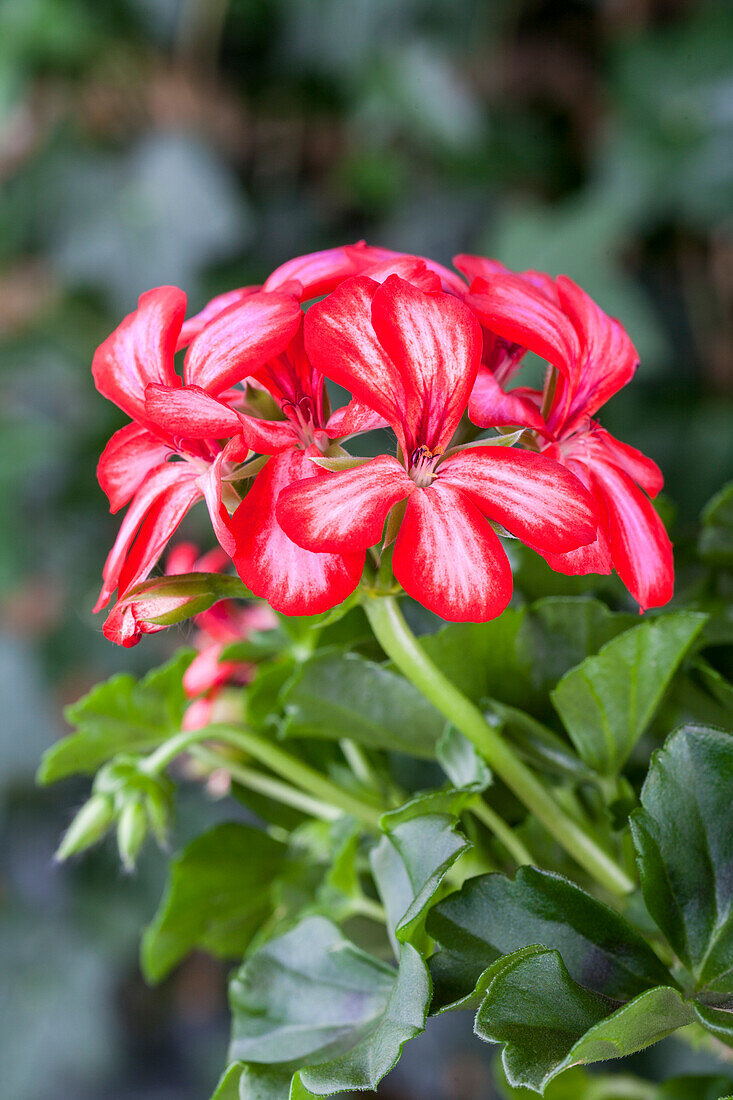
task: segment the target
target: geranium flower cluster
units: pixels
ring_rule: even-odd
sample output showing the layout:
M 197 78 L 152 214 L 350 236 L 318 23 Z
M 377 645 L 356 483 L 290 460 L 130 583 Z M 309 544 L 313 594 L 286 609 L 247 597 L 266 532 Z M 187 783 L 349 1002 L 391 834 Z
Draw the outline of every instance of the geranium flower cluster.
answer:
M 97 388 L 132 419 L 109 440 L 97 472 L 113 512 L 129 506 L 104 568 L 98 611 L 118 592 L 104 632 L 118 643 L 133 645 L 145 629 L 144 613 L 131 594 L 150 575 L 189 508 L 204 500 L 220 550 L 253 594 L 288 616 L 321 613 L 342 602 L 357 588 L 366 569 L 390 566 L 396 585 L 444 619 L 482 621 L 500 614 L 512 596 L 512 574 L 499 534 L 520 539 L 564 574 L 617 573 L 642 609 L 663 605 L 672 597 L 672 547 L 651 500 L 663 486 L 661 472 L 649 458 L 613 437 L 593 419 L 600 407 L 633 377 L 639 360 L 626 331 L 570 279 L 531 271 L 519 275 L 484 257 L 457 256 L 455 273 L 432 260 L 357 244 L 295 258 L 274 271 L 261 287 L 244 287 L 220 296 L 187 321 L 185 294 L 172 286 L 150 290 L 97 351 L 92 367 Z M 548 363 L 544 389 L 507 388 L 530 350 Z M 344 443 L 374 429 L 380 453 L 367 459 L 344 449 Z M 349 403 L 331 411 L 325 383 L 328 378 L 352 394 Z M 185 349 L 179 375 L 175 357 Z

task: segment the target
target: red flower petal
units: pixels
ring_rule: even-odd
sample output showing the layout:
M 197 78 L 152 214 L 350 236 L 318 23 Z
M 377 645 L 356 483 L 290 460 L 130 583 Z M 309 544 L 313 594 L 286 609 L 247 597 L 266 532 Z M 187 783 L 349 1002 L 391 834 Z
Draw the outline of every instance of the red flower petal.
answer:
M 498 537 L 471 501 L 451 486 L 437 482 L 428 488 L 412 493 L 396 542 L 393 559 L 394 574 L 407 593 L 442 618 L 454 621 L 487 621 L 503 612 L 511 597 L 513 583 L 509 563 Z
M 352 470 L 310 477 L 281 491 L 277 505 L 277 519 L 287 534 L 300 545 L 312 550 L 340 553 L 368 548 L 380 540 L 387 515 L 392 506 L 412 493 L 416 486 L 396 459 L 384 454 Z
M 132 500 L 118 532 L 115 542 L 107 558 L 103 571 L 104 584 L 94 610 L 98 611 L 107 604 L 118 583 L 125 561 L 139 528 L 148 512 L 158 500 L 162 496 L 180 481 L 192 485 L 195 473 L 187 463 L 167 462 L 154 469 L 144 481 Z
M 563 554 L 553 554 L 534 547 L 553 570 L 565 575 L 610 574 L 613 570 L 613 563 L 607 533 L 607 512 L 602 492 L 592 482 L 588 468 L 581 462 L 577 462 L 570 459 L 563 463 L 593 495 L 600 520 L 595 541 Z M 560 454 L 558 447 L 553 449 L 554 454 Z
M 311 552 L 303 549 L 290 540 L 277 522 L 276 505 L 280 492 L 294 482 L 306 479 L 313 471 L 313 465 L 302 451 L 294 448 L 272 458 L 257 476 L 249 492 L 233 516 L 231 522 L 237 545 L 234 561 L 240 577 L 255 595 L 267 599 L 275 609 L 289 615 L 315 614 L 327 610 L 344 600 L 358 584 L 363 570 L 365 553 L 343 555 Z
M 361 241 L 360 244 L 324 250 L 296 257 L 288 261 L 273 271 L 262 286 L 265 291 L 272 291 L 294 280 L 298 281 L 302 286 L 302 298 L 306 300 L 323 295 L 334 289 L 343 280 L 357 274 L 370 264 L 378 262 L 379 256 L 372 256 L 372 250 Z
M 225 683 L 239 667 L 236 662 L 219 660 L 227 644 L 215 642 L 206 647 L 196 656 L 183 674 L 182 684 L 188 698 L 193 698 Z
M 100 486 L 109 499 L 111 513 L 115 513 L 130 500 L 152 469 L 164 461 L 170 450 L 169 445 L 136 423 L 130 423 L 112 435 L 99 460 L 97 467 L 97 476 Z
M 356 399 L 352 399 L 348 404 L 334 411 L 328 420 L 325 430 L 330 439 L 342 438 L 381 428 L 386 426 L 386 421 L 381 415 Z
M 326 298 L 309 309 L 304 320 L 304 333 L 306 350 L 312 365 L 324 375 L 350 391 L 356 399 L 374 410 L 401 434 L 401 422 L 407 399 L 402 376 L 379 342 L 373 328 L 371 313 L 372 300 L 380 285 L 367 277 L 355 277 L 345 281 Z
M 162 430 L 179 440 L 227 438 L 242 431 L 238 413 L 198 386 L 187 386 L 176 389 L 151 384 L 146 390 L 145 407 L 148 418 Z
M 437 274 L 428 267 L 424 259 L 411 255 L 398 255 L 391 259 L 384 260 L 377 264 L 368 267 L 363 273 L 377 282 L 384 283 L 390 275 L 396 275 L 422 290 L 429 293 L 441 292 L 442 287 L 441 280 Z
M 184 348 L 212 321 L 222 313 L 233 306 L 238 304 L 246 298 L 260 290 L 260 286 L 254 285 L 231 290 L 212 298 L 201 311 L 184 322 L 178 340 L 176 350 Z
M 636 482 L 640 485 L 649 496 L 653 498 L 657 496 L 663 487 L 664 481 L 662 473 L 656 463 L 637 449 L 617 439 L 599 425 L 595 425 L 593 433 L 594 437 L 598 439 L 614 464 L 622 469 Z
M 672 598 L 674 586 L 674 567 L 672 545 L 660 518 L 649 499 L 627 474 L 612 464 L 596 463 L 592 469 L 592 476 L 603 493 L 607 510 L 609 540 L 614 565 L 621 579 L 640 606 L 641 610 L 664 605 Z
M 146 386 L 150 383 L 158 383 L 172 387 L 181 384 L 174 370 L 174 353 L 186 306 L 186 297 L 182 290 L 170 286 L 163 286 L 140 295 L 137 309 L 126 317 L 108 338 L 99 346 L 93 358 L 92 371 L 96 386 L 100 393 L 116 404 L 133 419 L 144 425 L 147 423 L 144 404 Z
M 464 492 L 486 516 L 502 524 L 507 530 L 530 545 L 554 553 L 563 553 L 595 540 L 598 522 L 595 504 L 590 493 L 572 473 L 558 462 L 543 455 L 507 448 L 476 447 L 449 456 L 438 469 L 438 480 Z
M 478 373 L 468 404 L 468 413 L 471 421 L 481 427 L 506 426 L 513 425 L 545 431 L 545 423 L 536 404 L 528 397 L 514 391 L 504 392 L 491 371 L 481 368 Z
M 204 474 L 197 479 L 197 484 L 204 497 L 217 541 L 226 554 L 230 557 L 235 553 L 235 542 L 230 527 L 230 517 L 222 501 L 222 490 L 221 471 L 222 463 L 226 458 L 226 452 L 222 451 Z
M 287 293 L 259 293 L 250 295 L 238 304 L 226 310 L 204 328 L 188 349 L 184 364 L 184 379 L 187 384 L 197 385 L 214 395 L 247 377 L 269 359 L 281 353 L 297 332 L 302 316 L 298 299 Z
M 625 330 L 618 321 L 610 317 L 572 280 L 564 276 L 558 276 L 557 283 L 561 306 L 572 322 L 580 340 L 581 356 L 576 376 L 568 375 L 566 385 L 560 385 L 549 422 L 556 429 L 561 424 L 569 428 L 578 417 L 591 415 L 631 379 L 638 365 L 638 353 Z
M 573 379 L 577 371 L 580 348 L 577 334 L 569 319 L 543 292 L 521 276 L 508 273 L 495 275 L 489 280 L 476 280 L 466 300 L 482 323 L 493 333 L 534 352 L 554 365 L 567 379 Z
M 410 452 L 418 445 L 425 445 L 433 451 L 448 444 L 465 409 L 479 366 L 483 344 L 481 330 L 470 310 L 457 297 L 447 294 L 426 294 L 397 276 L 391 276 L 375 293 L 372 303 L 372 321 L 377 337 L 402 377 L 407 403 L 400 419 L 405 429 L 405 441 Z
M 424 262 L 429 271 L 433 272 L 439 279 L 443 290 L 462 298 L 466 294 L 468 287 L 461 277 L 445 266 L 428 257 L 420 256 L 411 257 Z M 369 250 L 373 258 L 373 262 L 379 262 L 393 260 L 410 254 L 403 253 L 388 249 L 371 246 Z M 363 269 L 363 274 L 371 274 L 368 267 Z
M 120 572 L 118 582 L 118 592 L 121 597 L 133 586 L 146 578 L 159 559 L 167 544 L 191 506 L 201 498 L 201 489 L 189 478 L 178 481 L 158 497 L 148 511 L 141 525 L 136 538 Z
M 453 257 L 453 265 L 468 279 L 469 285 L 478 278 L 489 282 L 496 274 L 511 274 L 510 269 L 500 261 L 481 256 L 469 254 L 459 254 Z

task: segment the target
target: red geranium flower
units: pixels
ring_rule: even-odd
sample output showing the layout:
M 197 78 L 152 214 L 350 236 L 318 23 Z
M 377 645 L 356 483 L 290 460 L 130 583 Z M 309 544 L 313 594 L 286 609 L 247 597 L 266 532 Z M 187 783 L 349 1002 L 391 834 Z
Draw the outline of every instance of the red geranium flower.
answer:
M 98 467 L 98 481 L 109 498 L 112 513 L 130 504 L 103 571 L 104 582 L 95 610 L 104 607 L 117 587 L 119 598 L 148 575 L 186 512 L 198 500 L 205 497 L 219 542 L 230 552 L 235 548 L 226 524 L 228 516 L 222 504 L 222 474 L 229 462 L 241 461 L 247 450 L 237 438 L 224 449 L 213 432 L 210 438 L 190 437 L 175 416 L 160 418 L 146 406 L 146 388 L 156 383 L 170 393 L 180 392 L 181 381 L 174 370 L 174 353 L 186 340 L 181 338 L 186 301 L 185 293 L 174 287 L 162 287 L 142 294 L 136 311 L 129 315 L 96 351 L 92 369 L 97 388 L 131 417 L 132 422 L 115 433 L 102 454 Z M 184 361 L 184 380 L 211 395 L 220 395 L 286 346 L 299 327 L 301 315 L 298 299 L 285 291 L 267 293 L 248 291 L 218 311 L 210 324 L 195 318 L 187 336 L 200 329 L 190 345 Z
M 554 395 L 531 390 L 504 392 L 500 385 L 508 376 L 491 376 L 488 366 L 481 372 L 469 403 L 469 416 L 478 425 L 514 424 L 535 430 L 543 451 L 566 465 L 586 484 L 597 499 L 600 521 L 596 542 L 564 554 L 541 552 L 553 569 L 567 574 L 610 573 L 613 567 L 643 610 L 668 603 L 674 591 L 672 544 L 651 501 L 660 491 L 664 481 L 658 466 L 641 452 L 615 439 L 591 417 L 609 398 L 630 381 L 639 363 L 636 351 L 622 324 L 605 314 L 581 288 L 564 275 L 556 280 L 535 271 L 516 276 L 479 257 L 456 257 L 456 265 L 475 277 L 466 300 L 492 338 L 509 342 L 515 370 L 527 348 L 549 361 L 558 371 Z
M 307 359 L 300 330 L 282 353 L 253 372 L 256 383 L 273 396 L 285 419 L 266 420 L 247 415 L 195 385 L 177 389 L 149 384 L 146 393 L 146 411 L 160 423 L 189 438 L 242 438 L 253 451 L 272 456 L 255 478 L 247 494 L 227 524 L 237 549 L 232 551 L 238 574 L 254 594 L 268 600 L 275 609 L 290 615 L 317 614 L 344 600 L 356 586 L 363 572 L 364 554 L 346 547 L 336 552 L 313 552 L 292 541 L 278 523 L 275 506 L 280 493 L 290 485 L 312 476 L 328 476 L 310 461 L 310 455 L 322 455 L 334 441 L 382 425 L 381 415 L 355 401 L 330 415 L 324 388 L 324 377 Z M 282 269 L 287 279 L 282 285 L 306 298 L 343 279 L 343 271 L 354 266 L 346 248 L 295 259 Z M 368 254 L 370 277 L 380 281 L 396 270 L 412 281 L 431 289 L 440 289 L 440 279 L 420 258 L 405 256 L 374 262 L 373 250 L 356 248 L 359 261 L 365 263 Z
M 345 472 L 320 474 L 280 492 L 276 517 L 291 539 L 312 551 L 359 553 L 362 562 L 368 548 L 380 540 L 388 512 L 401 501 L 407 500 L 393 555 L 394 574 L 405 590 L 437 614 L 452 620 L 486 620 L 499 614 L 509 601 L 512 589 L 511 569 L 490 519 L 531 544 L 559 554 L 594 540 L 597 531 L 593 499 L 573 475 L 552 458 L 510 449 L 478 446 L 446 453 L 475 381 L 482 350 L 481 330 L 470 310 L 456 297 L 436 290 L 426 293 L 395 275 L 381 285 L 366 276 L 350 279 L 309 311 L 305 320 L 305 342 L 310 361 L 324 374 L 350 390 L 357 400 L 371 407 L 395 429 L 402 461 L 383 455 Z

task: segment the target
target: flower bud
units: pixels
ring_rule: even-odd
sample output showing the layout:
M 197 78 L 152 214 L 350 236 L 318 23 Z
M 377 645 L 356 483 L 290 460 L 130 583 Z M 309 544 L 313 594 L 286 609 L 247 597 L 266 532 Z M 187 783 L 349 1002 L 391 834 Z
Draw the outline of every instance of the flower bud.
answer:
M 79 853 L 102 839 L 114 818 L 114 801 L 108 794 L 95 793 L 79 811 L 68 828 L 55 855 L 57 861 L 62 862 L 71 855 Z
M 151 578 L 137 585 L 115 604 L 104 623 L 103 633 L 109 640 L 129 648 L 137 644 L 142 634 L 155 633 L 204 611 L 220 598 L 218 594 L 218 583 L 221 579 L 215 574 L 195 573 L 190 574 Z
M 160 846 L 164 846 L 167 841 L 171 801 L 166 791 L 161 788 L 151 789 L 147 795 L 145 805 L 150 828 Z
M 117 836 L 119 855 L 125 870 L 130 871 L 134 870 L 138 856 L 146 838 L 148 826 L 147 815 L 142 801 L 138 797 L 128 801 L 124 806 L 120 815 L 117 830 Z

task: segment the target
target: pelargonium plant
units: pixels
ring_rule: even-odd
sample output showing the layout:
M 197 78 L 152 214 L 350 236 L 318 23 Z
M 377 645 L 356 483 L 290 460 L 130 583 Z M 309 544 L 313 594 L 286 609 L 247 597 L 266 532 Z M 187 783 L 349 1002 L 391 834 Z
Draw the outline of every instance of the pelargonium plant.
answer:
M 189 619 L 192 644 L 140 682 L 119 674 L 68 709 L 75 731 L 48 750 L 39 775 L 44 783 L 78 772 L 94 775 L 91 795 L 60 842 L 60 860 L 82 851 L 115 829 L 122 864 L 132 870 L 149 833 L 166 846 L 178 777 L 200 779 L 203 796 L 231 799 L 231 816 L 174 855 L 160 907 L 142 936 L 142 969 L 157 983 L 196 947 L 238 964 L 230 983 L 232 1039 L 216 1100 L 308 1098 L 374 1088 L 433 1014 L 470 1009 L 478 1038 L 503 1048 L 498 1087 L 541 1091 L 572 1066 L 572 1096 L 599 1096 L 604 1078 L 577 1067 L 634 1053 L 674 1033 L 723 1055 L 733 1046 L 733 687 L 723 675 L 730 657 L 733 490 L 724 490 L 707 509 L 698 557 L 673 606 L 672 546 L 654 503 L 663 479 L 653 460 L 611 434 L 595 419 L 602 406 L 633 378 L 639 360 L 627 332 L 568 277 L 513 271 L 483 257 L 458 255 L 454 272 L 431 260 L 360 244 L 291 259 L 257 286 L 228 291 L 187 320 L 185 293 L 171 286 L 150 290 L 96 352 L 92 369 L 97 388 L 130 418 L 103 450 L 97 475 L 113 512 L 127 509 L 104 567 L 98 610 L 109 606 L 103 633 L 123 647 Z M 186 513 L 201 500 L 209 511 L 209 544 L 171 543 Z M 608 597 L 556 595 L 580 576 Z M 673 1096 L 625 1075 L 625 1096 Z

